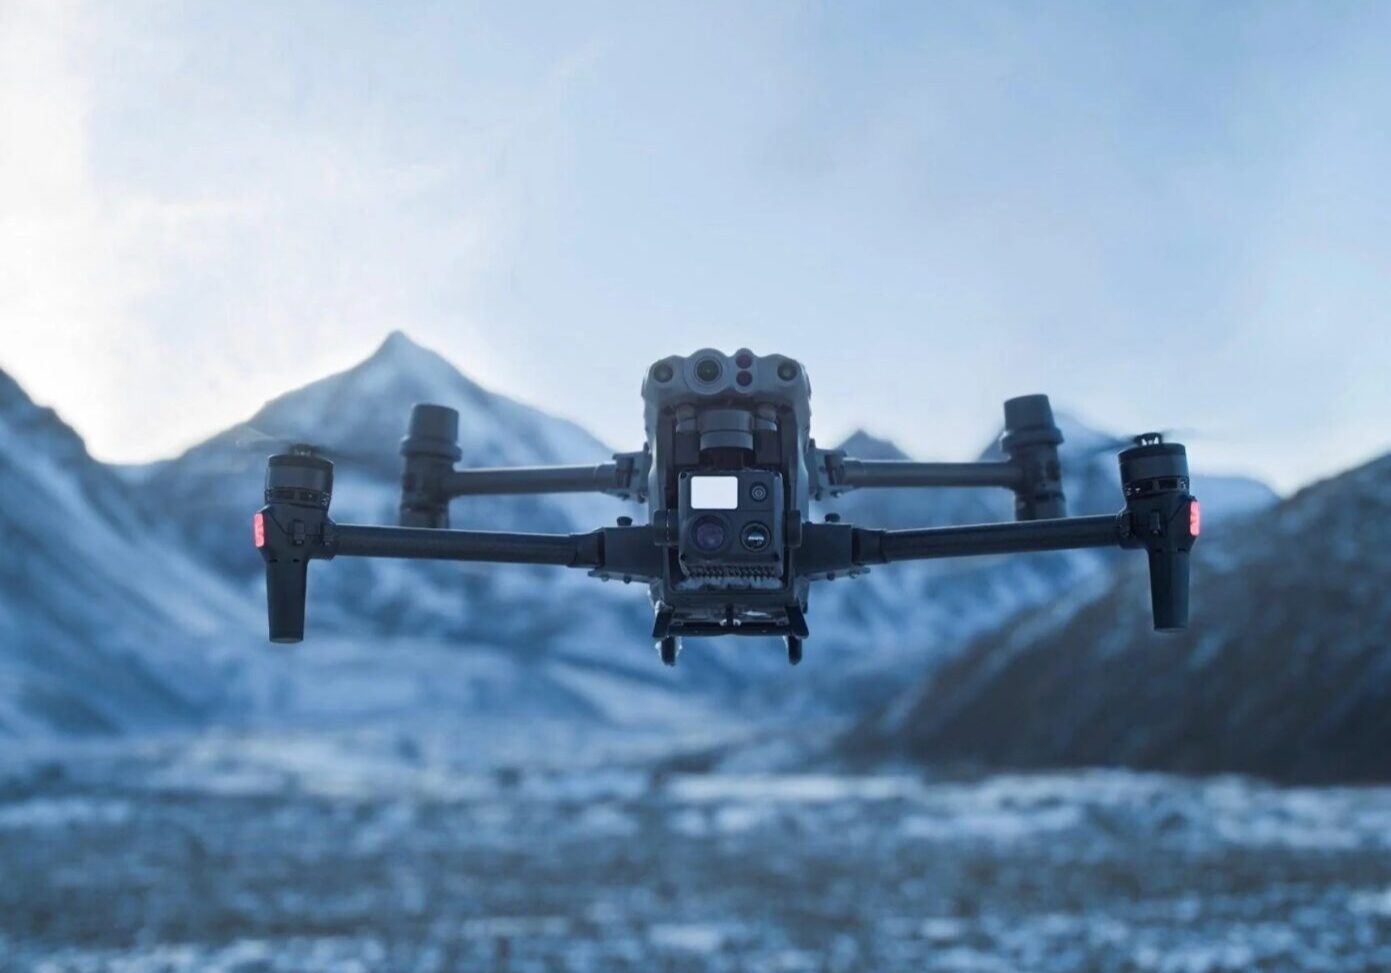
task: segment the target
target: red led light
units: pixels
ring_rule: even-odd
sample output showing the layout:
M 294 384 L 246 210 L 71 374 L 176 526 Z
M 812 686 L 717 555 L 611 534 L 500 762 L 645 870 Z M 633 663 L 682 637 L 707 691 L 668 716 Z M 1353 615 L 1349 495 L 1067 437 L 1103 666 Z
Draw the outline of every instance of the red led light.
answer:
M 1200 507 L 1197 499 L 1191 499 L 1189 507 L 1189 530 L 1191 537 L 1199 537 L 1201 522 Z
M 259 549 L 265 547 L 265 532 L 264 513 L 258 512 L 254 515 L 253 522 L 253 536 L 255 547 Z

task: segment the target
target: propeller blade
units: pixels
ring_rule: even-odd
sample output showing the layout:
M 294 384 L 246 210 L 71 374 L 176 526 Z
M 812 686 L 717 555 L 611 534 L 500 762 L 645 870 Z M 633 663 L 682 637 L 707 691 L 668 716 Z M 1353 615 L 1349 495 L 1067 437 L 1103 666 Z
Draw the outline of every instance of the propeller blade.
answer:
M 1172 428 L 1148 431 L 1131 436 L 1109 436 L 1100 443 L 1091 446 L 1072 455 L 1086 460 L 1106 453 L 1116 453 L 1137 444 L 1142 437 L 1159 436 L 1166 442 L 1212 439 L 1191 428 Z
M 327 446 L 307 441 L 304 437 L 279 435 L 243 423 L 229 443 L 236 449 L 245 452 L 259 463 L 267 455 L 278 453 L 295 452 L 323 457 L 336 465 L 350 466 L 376 471 L 392 465 L 395 458 L 395 452 L 372 452 Z

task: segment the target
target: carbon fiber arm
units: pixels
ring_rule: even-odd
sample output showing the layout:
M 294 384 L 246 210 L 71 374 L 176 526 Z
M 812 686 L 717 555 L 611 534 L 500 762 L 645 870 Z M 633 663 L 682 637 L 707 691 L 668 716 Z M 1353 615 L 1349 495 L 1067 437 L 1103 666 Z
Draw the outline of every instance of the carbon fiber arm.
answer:
M 1056 425 L 1047 395 L 1029 395 L 1008 400 L 1004 406 L 1005 424 L 1001 444 L 1007 460 L 957 463 L 923 462 L 904 460 L 863 460 L 846 456 L 844 451 L 810 448 L 808 458 L 813 499 L 837 496 L 852 489 L 900 487 L 993 487 L 1010 489 L 1014 494 L 1016 521 L 1061 519 L 1067 515 L 1057 448 L 1064 440 Z

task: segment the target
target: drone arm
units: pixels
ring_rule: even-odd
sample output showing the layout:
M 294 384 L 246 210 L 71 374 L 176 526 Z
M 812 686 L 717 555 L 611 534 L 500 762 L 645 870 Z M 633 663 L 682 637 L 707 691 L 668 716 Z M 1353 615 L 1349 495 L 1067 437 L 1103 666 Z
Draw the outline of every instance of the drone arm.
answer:
M 444 475 L 440 490 L 446 498 L 480 495 L 597 492 L 627 492 L 631 487 L 633 465 L 610 462 L 584 466 L 525 467 L 457 470 Z
M 1187 626 L 1189 598 L 1189 554 L 1201 528 L 1198 502 L 1190 493 L 1186 450 L 1180 444 L 1164 443 L 1159 437 L 1143 438 L 1118 456 L 1125 509 L 1113 516 L 1054 518 L 1012 523 L 909 530 L 852 530 L 851 559 L 855 565 L 944 557 L 1103 547 L 1144 548 L 1147 554 L 1154 625 L 1157 630 L 1183 629 Z
M 1184 488 L 1128 494 L 1126 509 L 1115 515 L 1108 515 L 957 527 L 899 530 L 851 529 L 851 560 L 856 566 L 949 557 L 1111 547 L 1144 548 L 1147 553 L 1154 625 L 1157 630 L 1183 629 L 1187 626 L 1189 595 L 1189 554 L 1199 530 L 1198 503 Z
M 870 566 L 915 560 L 1126 545 L 1129 516 L 1124 512 L 1118 515 L 1056 519 L 1052 520 L 901 530 L 866 529 L 838 523 L 804 524 L 796 561 L 799 573 L 814 580 L 858 575 Z
M 661 573 L 661 556 L 651 526 L 620 526 L 573 534 L 449 530 L 434 528 L 337 524 L 328 517 L 333 477 L 332 464 L 318 457 L 291 454 L 271 457 L 268 464 L 264 507 L 253 518 L 253 537 L 265 563 L 269 632 L 272 642 L 299 642 L 303 637 L 308 564 L 312 560 L 351 556 L 555 565 L 590 569 L 601 577 L 648 581 Z
M 333 523 L 324 511 L 296 505 L 271 503 L 258 512 L 255 522 L 255 540 L 266 563 L 268 622 L 272 642 L 299 642 L 303 637 L 308 562 L 346 556 L 524 564 L 542 564 L 587 569 L 602 578 L 648 581 L 661 574 L 660 552 L 649 526 L 612 527 L 579 534 L 551 534 L 392 527 Z
M 908 560 L 1120 546 L 1127 533 L 1126 514 L 966 526 L 899 530 L 855 529 L 854 557 L 857 564 L 883 564 Z
M 858 488 L 913 487 L 995 487 L 1014 488 L 1022 481 L 1020 470 L 1011 462 L 982 462 L 948 463 L 887 460 L 859 460 L 828 453 L 827 467 L 832 493 Z
M 336 524 L 325 519 L 319 552 L 309 556 L 325 558 L 348 556 L 522 564 L 541 564 L 586 569 L 604 580 L 647 581 L 660 577 L 662 568 L 661 550 L 652 527 L 643 524 L 601 528 L 584 533 L 562 534 L 460 530 Z
M 1031 395 L 1010 399 L 1004 405 L 1005 425 L 1001 445 L 1008 458 L 1004 460 L 961 463 L 927 463 L 904 460 L 860 460 L 846 457 L 842 451 L 811 450 L 812 497 L 835 496 L 851 489 L 885 487 L 998 487 L 1010 489 L 1015 495 L 1016 521 L 1031 521 L 1066 517 L 1066 509 L 1057 446 L 1064 440 L 1054 421 L 1050 403 L 1045 395 Z
M 443 406 L 420 404 L 413 407 L 406 437 L 402 441 L 400 450 L 404 460 L 400 520 L 402 527 L 441 528 L 449 527 L 448 506 L 451 499 L 464 496 L 599 492 L 622 499 L 643 500 L 651 453 L 644 451 L 614 454 L 613 461 L 587 465 L 455 470 L 454 466 L 463 454 L 458 444 L 458 412 Z
M 329 521 L 325 526 L 320 557 L 348 556 L 553 565 L 575 567 L 597 568 L 602 561 L 600 532 L 584 534 L 556 534 L 412 528 L 367 525 L 335 524 Z

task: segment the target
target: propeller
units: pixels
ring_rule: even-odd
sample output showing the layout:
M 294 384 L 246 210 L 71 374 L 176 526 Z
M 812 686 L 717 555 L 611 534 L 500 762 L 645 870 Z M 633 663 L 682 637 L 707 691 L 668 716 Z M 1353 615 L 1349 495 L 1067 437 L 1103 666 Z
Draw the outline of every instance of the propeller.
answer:
M 213 464 L 210 468 L 216 472 L 241 472 L 260 467 L 268 455 L 289 453 L 322 457 L 338 467 L 349 467 L 378 474 L 396 458 L 394 452 L 382 452 L 331 447 L 305 441 L 299 437 L 275 434 L 244 423 L 234 429 L 234 435 L 222 441 L 222 446 L 230 446 L 235 455 L 226 457 L 223 462 Z
M 1115 453 L 1133 446 L 1176 441 L 1186 442 L 1195 439 L 1211 439 L 1190 428 L 1175 428 L 1148 431 L 1126 436 L 1106 436 L 1103 441 L 1073 454 L 1075 458 L 1086 460 L 1107 453 Z

